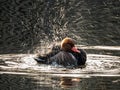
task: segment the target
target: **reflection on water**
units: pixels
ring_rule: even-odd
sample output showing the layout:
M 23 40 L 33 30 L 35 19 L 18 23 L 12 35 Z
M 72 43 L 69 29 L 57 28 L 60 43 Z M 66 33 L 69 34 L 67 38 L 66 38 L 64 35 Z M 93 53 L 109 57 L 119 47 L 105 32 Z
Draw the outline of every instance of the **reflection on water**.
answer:
M 62 77 L 60 80 L 60 86 L 63 88 L 69 88 L 77 86 L 79 86 L 80 78 L 74 78 L 66 77 Z
M 120 77 L 114 77 L 110 76 L 112 77 L 98 76 L 94 76 L 86 78 L 82 77 L 60 77 L 48 75 L 26 75 L 10 74 L 0 74 L 0 90 L 27 90 L 25 89 L 34 90 L 67 90 L 65 89 L 74 90 L 120 90 Z
M 107 51 L 102 48 L 102 50 L 100 50 L 88 47 L 87 48 L 85 47 L 88 53 L 87 57 L 88 59 L 84 68 L 68 69 L 61 67 L 53 66 L 49 65 L 39 64 L 33 59 L 34 55 L 30 54 L 6 54 L 0 55 L 0 90 L 27 90 L 25 89 L 34 90 L 67 90 L 65 89 L 74 90 L 120 90 L 120 61 L 119 50 L 115 50 L 117 55 L 114 54 L 113 50 L 109 50 Z M 109 53 L 107 52 L 111 52 L 111 54 Z

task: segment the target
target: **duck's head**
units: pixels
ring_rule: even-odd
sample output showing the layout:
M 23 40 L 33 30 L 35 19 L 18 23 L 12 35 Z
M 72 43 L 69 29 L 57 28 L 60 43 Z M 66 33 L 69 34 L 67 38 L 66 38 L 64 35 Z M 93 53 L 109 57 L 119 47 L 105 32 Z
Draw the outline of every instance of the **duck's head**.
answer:
M 67 51 L 70 52 L 71 51 L 76 52 L 80 52 L 75 46 L 75 41 L 73 39 L 66 37 L 68 38 L 64 38 L 61 43 L 61 48 L 63 51 Z

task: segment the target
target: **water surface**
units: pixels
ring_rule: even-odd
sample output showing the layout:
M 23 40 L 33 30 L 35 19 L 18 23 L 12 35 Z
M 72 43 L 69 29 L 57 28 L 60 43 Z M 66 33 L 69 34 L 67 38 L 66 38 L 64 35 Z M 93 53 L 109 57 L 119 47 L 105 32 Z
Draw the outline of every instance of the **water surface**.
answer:
M 120 58 L 117 52 L 118 49 L 119 52 L 119 48 L 116 50 L 114 49 L 116 51 L 117 55 L 111 52 L 110 54 L 110 51 L 112 50 L 105 51 L 107 50 L 100 50 L 104 48 L 100 48 L 96 49 L 94 47 L 91 49 L 97 52 L 88 53 L 92 51 L 91 50 L 90 47 L 83 47 L 88 51 L 87 58 L 86 66 L 82 68 L 69 69 L 61 67 L 62 66 L 53 66 L 49 65 L 39 64 L 33 59 L 34 55 L 35 54 L 4 54 L 0 55 L 0 89 L 3 90 L 27 90 L 25 89 L 34 90 L 67 90 L 65 89 L 74 90 L 119 90 L 120 88 Z

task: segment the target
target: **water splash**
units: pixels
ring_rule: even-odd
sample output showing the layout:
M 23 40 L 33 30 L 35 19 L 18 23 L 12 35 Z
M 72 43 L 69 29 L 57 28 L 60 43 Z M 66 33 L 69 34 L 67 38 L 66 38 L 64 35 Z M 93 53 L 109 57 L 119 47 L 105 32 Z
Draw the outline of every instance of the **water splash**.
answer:
M 68 74 L 119 74 L 120 72 L 120 57 L 118 56 L 103 55 L 93 54 L 88 54 L 87 57 L 88 59 L 86 63 L 86 67 L 85 67 L 81 69 L 82 68 L 71 69 L 67 69 L 63 67 L 53 66 L 51 65 L 39 64 L 33 59 L 34 55 L 30 54 L 29 56 L 29 54 L 25 55 L 20 55 L 22 56 L 18 58 L 19 55 L 15 55 L 17 56 L 16 59 L 14 54 L 12 55 L 2 55 L 2 57 L 0 58 L 2 61 L 1 60 L 1 64 L 0 66 L 1 70 L 6 71 L 17 71 L 36 73 L 42 72 L 43 73 L 54 73 L 61 74 L 59 73 L 63 74 L 67 73 Z M 2 62 L 4 59 L 4 63 Z M 13 57 L 14 55 L 14 59 Z M 12 60 L 13 59 L 15 60 Z

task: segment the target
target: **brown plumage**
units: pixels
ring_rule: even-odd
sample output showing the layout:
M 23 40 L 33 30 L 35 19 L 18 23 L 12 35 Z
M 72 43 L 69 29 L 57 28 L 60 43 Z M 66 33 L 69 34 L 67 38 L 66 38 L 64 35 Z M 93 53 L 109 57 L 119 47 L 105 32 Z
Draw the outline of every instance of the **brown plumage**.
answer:
M 74 45 L 75 41 L 74 43 L 73 39 L 69 38 L 64 38 L 61 43 L 61 49 L 64 51 L 71 51 L 72 47 L 76 46 Z

